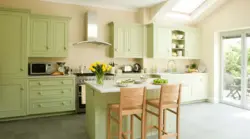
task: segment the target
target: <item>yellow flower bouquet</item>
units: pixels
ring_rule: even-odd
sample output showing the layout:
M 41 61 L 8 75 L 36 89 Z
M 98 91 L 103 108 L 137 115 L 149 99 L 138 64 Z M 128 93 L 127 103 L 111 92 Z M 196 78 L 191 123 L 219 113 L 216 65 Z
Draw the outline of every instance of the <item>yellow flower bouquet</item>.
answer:
M 96 62 L 90 65 L 92 66 L 89 67 L 89 71 L 90 70 L 94 73 L 95 73 L 96 77 L 96 81 L 98 85 L 99 84 L 102 85 L 104 80 L 104 77 L 105 73 L 109 72 L 110 71 L 112 67 L 111 66 L 104 63 Z

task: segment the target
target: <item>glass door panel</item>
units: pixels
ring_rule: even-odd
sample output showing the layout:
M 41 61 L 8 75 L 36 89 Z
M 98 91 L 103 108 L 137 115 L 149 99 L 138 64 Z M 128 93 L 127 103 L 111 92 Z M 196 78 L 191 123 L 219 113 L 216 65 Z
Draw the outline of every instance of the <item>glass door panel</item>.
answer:
M 247 66 L 246 72 L 247 70 L 247 81 L 246 88 L 247 86 L 246 93 L 246 98 L 245 96 L 246 100 L 245 103 L 247 108 L 250 108 L 250 34 L 247 34 L 246 43 L 247 51 L 247 53 L 246 57 L 247 55 L 246 61 L 247 59 L 247 64 L 246 68 Z
M 242 40 L 240 36 L 238 37 L 233 37 L 223 38 L 222 43 L 222 63 L 224 68 L 223 69 L 223 81 L 222 98 L 222 102 L 224 102 L 228 104 L 233 105 L 241 106 L 242 102 L 242 60 L 241 62 L 242 54 L 242 43 L 241 45 Z

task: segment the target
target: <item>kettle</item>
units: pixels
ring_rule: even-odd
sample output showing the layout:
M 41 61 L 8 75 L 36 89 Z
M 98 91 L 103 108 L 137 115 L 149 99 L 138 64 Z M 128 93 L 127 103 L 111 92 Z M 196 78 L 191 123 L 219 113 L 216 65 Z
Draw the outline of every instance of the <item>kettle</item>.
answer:
M 133 71 L 136 72 L 140 72 L 141 70 L 141 68 L 140 64 L 136 63 L 133 65 Z

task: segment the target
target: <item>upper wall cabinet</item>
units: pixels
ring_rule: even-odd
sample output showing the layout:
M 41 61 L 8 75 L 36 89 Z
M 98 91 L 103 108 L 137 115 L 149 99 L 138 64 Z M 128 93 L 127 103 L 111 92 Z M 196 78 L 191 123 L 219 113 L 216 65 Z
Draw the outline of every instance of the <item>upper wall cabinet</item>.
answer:
M 27 53 L 27 36 L 28 22 L 29 12 L 20 10 L 21 11 L 17 10 L 8 9 L 10 10 L 0 8 L 0 76 L 12 77 L 23 77 L 27 76 L 27 60 L 28 62 Z
M 201 47 L 200 44 L 201 46 L 200 30 L 197 28 L 186 28 L 185 30 L 186 34 L 186 38 L 185 42 L 186 48 L 186 56 L 193 59 L 200 59 L 201 55 L 200 56 L 201 51 Z
M 171 45 L 171 29 L 166 27 L 157 26 L 153 24 L 149 24 L 151 25 L 147 25 L 147 51 L 148 57 L 157 58 L 167 58 L 171 56 L 171 51 L 170 53 Z
M 143 56 L 144 35 L 144 27 L 143 25 L 135 24 L 121 24 L 113 23 L 114 22 L 110 23 L 111 29 L 111 40 L 113 47 L 112 45 L 111 52 L 112 56 L 116 58 L 142 58 Z
M 32 15 L 31 18 L 31 26 L 30 30 L 31 30 L 30 42 L 29 57 L 67 57 L 68 53 L 68 29 L 69 19 L 71 18 L 57 17 L 48 16 L 40 15 Z

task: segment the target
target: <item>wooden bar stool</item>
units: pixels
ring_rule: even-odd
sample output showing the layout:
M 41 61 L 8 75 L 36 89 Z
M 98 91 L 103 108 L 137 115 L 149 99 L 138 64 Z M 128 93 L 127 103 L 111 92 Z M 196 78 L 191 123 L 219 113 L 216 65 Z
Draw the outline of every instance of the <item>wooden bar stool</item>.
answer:
M 118 130 L 119 130 L 118 136 L 119 138 L 117 139 L 121 139 L 123 138 L 127 139 L 127 137 L 126 135 L 130 134 L 130 139 L 133 139 L 134 132 L 133 131 L 134 116 L 140 120 L 141 120 L 141 139 L 145 139 L 144 135 L 144 131 L 145 125 L 144 126 L 145 121 L 146 107 L 146 89 L 145 87 L 143 88 L 121 88 L 120 91 L 120 104 L 109 104 L 108 106 L 107 125 L 107 139 L 110 139 L 111 137 L 111 133 L 110 129 L 111 123 L 110 119 L 117 123 L 119 126 Z M 123 132 L 122 129 L 122 120 L 123 116 L 129 116 L 130 114 L 130 131 L 126 132 Z M 113 112 L 117 113 L 118 117 L 118 119 L 115 118 L 111 116 L 111 112 Z M 137 114 L 141 114 L 141 117 L 137 115 Z
M 156 113 L 147 109 L 145 110 L 149 113 L 157 117 L 158 117 L 158 126 L 154 125 L 151 127 L 149 128 L 154 128 L 158 130 L 158 139 L 160 139 L 170 137 L 175 137 L 178 139 L 179 139 L 179 132 L 180 110 L 181 89 L 181 84 L 179 85 L 163 85 L 161 86 L 160 97 L 159 99 L 154 99 L 148 100 L 146 101 L 147 105 L 149 105 L 157 109 L 158 109 L 158 113 Z M 176 133 L 167 133 L 165 126 L 166 119 L 165 118 L 165 112 L 166 110 L 176 114 Z M 171 110 L 171 108 L 176 108 L 177 110 L 175 111 Z M 163 124 L 162 122 L 163 120 Z

